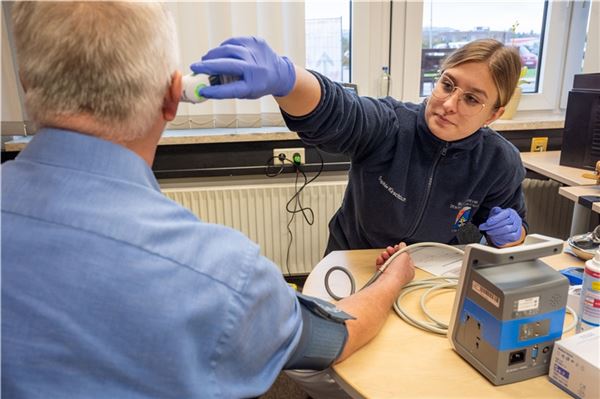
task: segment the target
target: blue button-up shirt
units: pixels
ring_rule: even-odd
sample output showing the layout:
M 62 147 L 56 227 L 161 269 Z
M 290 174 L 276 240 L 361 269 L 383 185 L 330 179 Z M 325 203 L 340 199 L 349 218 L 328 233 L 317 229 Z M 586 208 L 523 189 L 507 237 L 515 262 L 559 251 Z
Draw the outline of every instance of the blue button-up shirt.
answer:
M 269 387 L 298 344 L 301 332 L 301 313 L 293 291 L 284 282 L 279 270 L 259 253 L 259 248 L 238 232 L 222 226 L 200 222 L 195 216 L 161 194 L 150 168 L 140 157 L 122 146 L 87 135 L 57 129 L 42 129 L 15 160 L 2 165 L 2 218 L 1 223 L 2 299 L 2 396 L 9 398 L 229 398 L 258 396 Z

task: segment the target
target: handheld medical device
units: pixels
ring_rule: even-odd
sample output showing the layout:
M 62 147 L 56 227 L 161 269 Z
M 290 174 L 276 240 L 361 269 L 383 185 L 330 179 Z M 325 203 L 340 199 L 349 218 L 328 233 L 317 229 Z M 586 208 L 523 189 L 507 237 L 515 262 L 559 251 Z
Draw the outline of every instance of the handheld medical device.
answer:
M 182 77 L 182 83 L 183 89 L 180 100 L 184 102 L 193 103 L 200 103 L 208 100 L 200 94 L 200 90 L 204 87 L 213 85 L 212 86 L 230 83 L 240 79 L 239 77 L 226 75 L 217 75 L 195 74 L 189 74 Z
M 466 246 L 448 333 L 451 345 L 463 358 L 495 385 L 507 384 L 542 375 L 548 374 L 553 344 L 562 335 L 569 285 L 567 278 L 542 262 L 538 258 L 562 252 L 563 241 L 535 234 L 527 236 L 524 245 L 499 249 L 476 244 Z

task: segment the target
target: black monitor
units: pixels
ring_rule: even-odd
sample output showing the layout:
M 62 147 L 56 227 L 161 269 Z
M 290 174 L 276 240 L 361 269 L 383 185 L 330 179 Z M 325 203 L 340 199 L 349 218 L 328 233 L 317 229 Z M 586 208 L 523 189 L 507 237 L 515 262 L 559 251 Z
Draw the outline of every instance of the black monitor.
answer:
M 560 165 L 595 170 L 596 162 L 600 161 L 600 73 L 592 73 L 575 75 L 573 89 L 569 92 L 561 150 Z

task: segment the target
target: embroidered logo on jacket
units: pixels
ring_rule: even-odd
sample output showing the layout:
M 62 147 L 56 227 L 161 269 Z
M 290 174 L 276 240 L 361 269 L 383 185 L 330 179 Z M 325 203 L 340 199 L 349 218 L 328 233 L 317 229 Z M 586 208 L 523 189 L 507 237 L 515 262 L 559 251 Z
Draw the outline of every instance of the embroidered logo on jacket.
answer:
M 452 227 L 453 230 L 457 230 L 461 228 L 463 226 L 470 220 L 472 208 L 469 206 L 465 207 L 463 207 L 457 214 L 455 220 L 455 221 Z
M 450 204 L 450 209 L 458 211 L 455 218 L 451 231 L 456 232 L 470 221 L 474 215 L 476 211 L 479 206 L 479 201 L 474 199 L 467 199 L 459 202 Z
M 404 202 L 406 202 L 406 198 L 401 195 L 395 191 L 392 187 L 383 180 L 382 176 L 378 176 L 380 177 L 378 179 L 380 184 L 391 194 L 396 198 L 401 201 Z

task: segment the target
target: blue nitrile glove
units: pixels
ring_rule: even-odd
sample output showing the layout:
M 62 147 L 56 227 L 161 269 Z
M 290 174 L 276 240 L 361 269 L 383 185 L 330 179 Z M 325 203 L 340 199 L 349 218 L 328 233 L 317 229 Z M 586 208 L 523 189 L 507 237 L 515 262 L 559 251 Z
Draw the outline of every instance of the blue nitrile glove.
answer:
M 494 245 L 498 247 L 517 241 L 521 238 L 522 220 L 518 213 L 512 208 L 503 209 L 499 207 L 493 207 L 491 210 L 486 222 L 480 225 L 479 229 L 484 232 Z
M 192 72 L 213 75 L 230 75 L 240 77 L 240 80 L 227 84 L 205 87 L 200 90 L 200 94 L 206 98 L 220 99 L 229 98 L 256 99 L 266 95 L 283 96 L 288 95 L 294 86 L 296 79 L 294 64 L 286 57 L 280 57 L 273 51 L 263 39 L 252 37 L 239 37 L 228 39 L 219 46 L 209 51 L 203 56 L 201 61 L 191 64 Z

